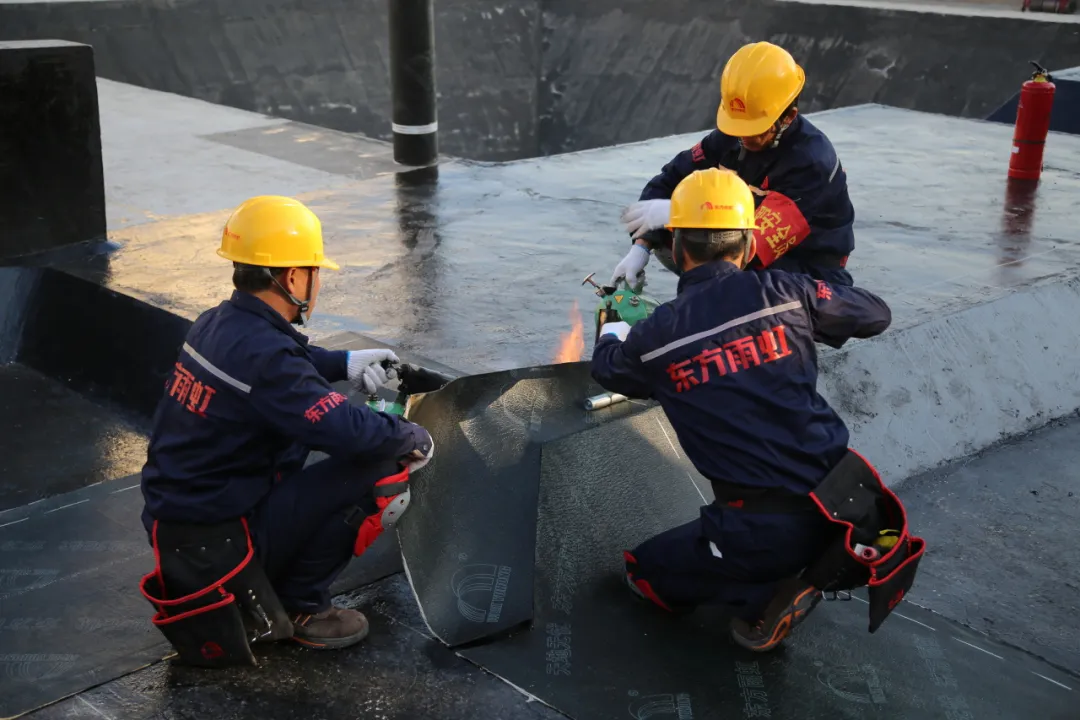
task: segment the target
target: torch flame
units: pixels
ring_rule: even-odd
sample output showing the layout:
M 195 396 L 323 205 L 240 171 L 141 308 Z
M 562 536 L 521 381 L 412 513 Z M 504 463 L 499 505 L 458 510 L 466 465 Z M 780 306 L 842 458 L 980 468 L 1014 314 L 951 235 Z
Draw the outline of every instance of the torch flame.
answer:
M 563 333 L 554 360 L 555 364 L 562 363 L 575 362 L 580 360 L 584 351 L 584 328 L 577 301 L 574 300 L 570 315 L 572 328 L 569 333 Z

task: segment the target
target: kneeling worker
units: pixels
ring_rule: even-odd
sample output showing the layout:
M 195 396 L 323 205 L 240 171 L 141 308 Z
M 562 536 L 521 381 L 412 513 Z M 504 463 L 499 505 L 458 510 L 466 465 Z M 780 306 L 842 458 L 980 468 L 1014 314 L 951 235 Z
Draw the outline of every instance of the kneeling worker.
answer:
M 672 193 L 681 180 L 696 170 L 718 167 L 735 171 L 755 192 L 757 250 L 749 269 L 777 269 L 807 274 L 835 285 L 853 285 L 853 280 L 845 265 L 854 248 L 854 210 L 849 196 L 846 175 L 834 147 L 824 133 L 799 113 L 798 104 L 805 82 L 805 73 L 785 49 L 765 41 L 744 45 L 727 62 L 720 81 L 721 99 L 716 118 L 717 128 L 690 149 L 677 154 L 642 190 L 639 200 L 624 211 L 623 219 L 633 239 L 631 249 L 615 270 L 610 285 L 625 277 L 632 286 L 637 284 L 652 252 L 673 273 L 671 233 L 667 229 Z
M 754 256 L 755 200 L 747 184 L 730 170 L 709 169 L 692 172 L 673 190 L 668 228 L 674 231 L 673 258 L 680 272 L 677 297 L 631 328 L 624 323 L 605 324 L 592 356 L 592 377 L 606 389 L 632 397 L 657 399 L 691 462 L 712 484 L 716 501 L 702 508 L 698 519 L 653 537 L 625 555 L 628 581 L 635 592 L 670 611 L 688 611 L 701 604 L 723 604 L 741 607 L 731 629 L 737 644 L 761 652 L 774 648 L 819 602 L 822 593 L 798 577 L 837 536 L 832 525 L 816 508 L 809 495 L 847 454 L 849 434 L 843 421 L 817 392 L 817 358 L 814 341 L 840 348 L 849 338 L 868 338 L 882 333 L 891 323 L 891 311 L 881 299 L 864 290 L 783 271 L 740 272 Z
M 155 547 L 168 527 L 193 538 L 175 546 L 206 550 L 218 528 L 243 523 L 246 538 L 289 619 L 293 639 L 315 648 L 343 648 L 367 636 L 368 622 L 361 612 L 331 606 L 329 587 L 354 554 L 361 554 L 382 530 L 388 512 L 403 513 L 408 499 L 406 466 L 415 471 L 434 454 L 428 431 L 399 417 L 352 404 L 330 384 L 347 379 L 370 395 L 388 381 L 386 366 L 399 360 L 390 350 L 328 351 L 312 344 L 295 328 L 312 315 L 320 290 L 320 269 L 338 270 L 338 265 L 324 256 L 321 223 L 311 210 L 290 197 L 260 196 L 242 203 L 227 220 L 218 254 L 234 263 L 232 297 L 199 316 L 189 331 L 155 413 L 147 460 L 142 472 L 143 521 Z M 310 450 L 324 451 L 330 458 L 304 467 Z M 221 643 L 205 642 L 202 652 L 208 658 L 221 654 Z M 168 587 L 175 580 L 163 578 L 165 598 L 184 594 Z M 219 580 L 202 576 L 189 589 Z M 157 577 L 162 578 L 162 551 L 158 555 Z M 212 588 L 225 598 L 240 593 Z

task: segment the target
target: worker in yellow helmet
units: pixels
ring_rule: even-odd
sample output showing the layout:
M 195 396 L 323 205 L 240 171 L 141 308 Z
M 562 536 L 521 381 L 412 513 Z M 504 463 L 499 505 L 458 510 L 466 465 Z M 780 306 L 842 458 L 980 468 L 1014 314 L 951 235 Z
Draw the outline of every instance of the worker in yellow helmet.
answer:
M 811 495 L 829 477 L 849 482 L 851 464 L 845 464 L 839 477 L 832 474 L 848 456 L 849 432 L 844 422 L 817 391 L 818 364 L 815 341 L 838 348 L 851 338 L 868 338 L 883 332 L 891 323 L 891 311 L 881 299 L 864 290 L 783 271 L 741 272 L 757 253 L 754 193 L 734 172 L 714 168 L 690 172 L 674 189 L 666 227 L 674 232 L 672 262 L 680 274 L 677 296 L 631 327 L 623 321 L 603 325 L 591 359 L 591 376 L 607 390 L 634 398 L 655 399 L 664 411 L 688 459 L 711 484 L 715 501 L 703 507 L 698 519 L 661 533 L 624 554 L 626 577 L 633 592 L 666 610 L 680 612 L 711 604 L 736 606 L 738 615 L 730 629 L 735 642 L 754 651 L 771 651 L 814 610 L 829 582 L 803 576 L 802 570 L 815 565 L 844 530 L 820 512 Z
M 158 565 L 147 583 L 156 584 L 157 624 L 183 655 L 222 663 L 248 652 L 240 616 L 221 604 L 241 606 L 256 635 L 288 637 L 313 648 L 344 648 L 367 636 L 368 624 L 362 612 L 331 606 L 329 587 L 353 555 L 359 555 L 408 508 L 408 477 L 432 458 L 434 442 L 425 429 L 398 416 L 353 404 L 331 385 L 348 379 L 368 397 L 389 381 L 398 358 L 391 350 L 334 351 L 317 347 L 298 331 L 317 305 L 321 271 L 339 269 L 324 253 L 321 220 L 295 198 L 260 195 L 241 204 L 226 221 L 218 254 L 233 263 L 232 297 L 200 315 L 191 328 L 168 377 L 156 413 L 141 485 L 145 501 L 143 520 L 155 547 Z M 201 593 L 191 606 L 174 607 L 161 599 Z M 330 458 L 304 466 L 312 449 L 328 454 Z M 276 624 L 272 610 L 280 600 L 281 613 Z
M 853 281 L 845 266 L 854 246 L 853 226 L 854 212 L 848 193 L 846 174 L 829 139 L 799 112 L 799 99 L 805 85 L 805 73 L 785 49 L 764 41 L 744 45 L 727 62 L 720 80 L 721 99 L 716 118 L 717 128 L 690 149 L 679 153 L 644 188 L 638 201 L 625 209 L 622 217 L 633 243 L 630 251 L 614 270 L 611 286 L 624 279 L 632 286 L 640 285 L 650 254 L 655 253 L 663 265 L 674 272 L 671 232 L 666 229 L 671 211 L 671 194 L 679 182 L 695 170 L 718 167 L 734 170 L 755 193 L 757 254 L 750 269 L 771 268 L 806 274 L 836 284 L 851 285 Z

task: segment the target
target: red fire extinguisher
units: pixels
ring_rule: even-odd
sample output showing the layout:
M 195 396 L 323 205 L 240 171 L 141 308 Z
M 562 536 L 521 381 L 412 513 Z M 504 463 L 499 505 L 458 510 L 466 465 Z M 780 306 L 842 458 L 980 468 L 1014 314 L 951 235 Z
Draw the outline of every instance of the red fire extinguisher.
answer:
M 1048 71 L 1032 60 L 1035 70 L 1030 80 L 1026 81 L 1021 87 L 1008 174 L 1009 178 L 1037 180 L 1040 176 L 1046 137 L 1048 135 L 1054 96 L 1056 88 Z

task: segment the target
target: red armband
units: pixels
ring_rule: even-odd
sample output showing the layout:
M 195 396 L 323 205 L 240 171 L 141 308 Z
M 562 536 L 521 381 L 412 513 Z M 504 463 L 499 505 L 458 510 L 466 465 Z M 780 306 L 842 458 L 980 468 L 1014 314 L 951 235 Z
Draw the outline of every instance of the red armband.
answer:
M 779 192 L 770 191 L 757 209 L 755 215 L 757 227 L 754 233 L 756 255 L 762 267 L 767 267 L 808 237 L 811 230 L 806 219 L 794 201 Z

